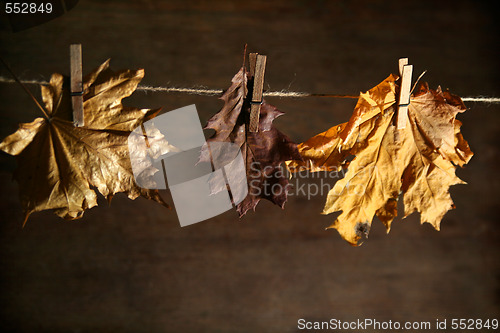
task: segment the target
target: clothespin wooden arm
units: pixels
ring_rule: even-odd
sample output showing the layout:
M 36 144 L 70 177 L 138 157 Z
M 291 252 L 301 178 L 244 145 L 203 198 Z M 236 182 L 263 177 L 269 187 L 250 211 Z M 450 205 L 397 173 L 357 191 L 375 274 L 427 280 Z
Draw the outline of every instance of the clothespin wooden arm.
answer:
M 399 70 L 401 78 L 400 93 L 398 105 L 397 124 L 397 129 L 405 129 L 408 118 L 408 106 L 410 102 L 410 95 L 413 66 L 408 64 L 408 58 L 400 58 L 399 61 Z
M 82 63 L 82 49 L 81 44 L 71 44 L 70 47 L 70 86 L 71 96 L 73 115 L 73 122 L 75 127 L 80 127 L 84 126 L 83 94 Z
M 267 57 L 264 55 L 259 55 L 255 53 L 251 53 L 249 56 L 250 62 L 250 73 L 254 78 L 252 95 L 251 102 L 251 108 L 249 126 L 249 132 L 258 132 L 259 123 L 260 109 L 262 103 L 264 76 Z
M 250 77 L 253 77 L 255 74 L 255 70 L 257 58 L 258 53 L 249 53 L 249 73 Z

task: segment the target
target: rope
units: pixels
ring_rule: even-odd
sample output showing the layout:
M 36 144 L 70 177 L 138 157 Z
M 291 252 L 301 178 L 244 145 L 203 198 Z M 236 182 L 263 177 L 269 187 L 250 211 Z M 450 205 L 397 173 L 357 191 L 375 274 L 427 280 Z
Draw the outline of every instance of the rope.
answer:
M 204 96 L 215 96 L 220 95 L 225 91 L 222 89 L 192 88 L 151 86 L 139 85 L 136 90 L 146 92 L 181 93 Z M 267 97 L 301 98 L 308 97 L 319 97 L 342 98 L 351 98 L 355 99 L 359 97 L 354 95 L 330 94 L 319 94 L 304 92 L 297 92 L 282 90 L 280 91 L 274 91 L 264 92 L 263 95 Z M 467 102 L 478 102 L 492 104 L 500 104 L 500 98 L 496 97 L 488 97 L 479 96 L 475 97 L 461 97 L 462 101 Z M 23 80 L 20 82 L 24 84 L 45 85 L 49 83 L 46 81 L 30 80 Z M 15 80 L 0 76 L 0 83 L 15 83 Z
M 490 97 L 465 97 L 460 99 L 465 102 L 481 102 L 495 104 L 500 103 L 500 98 Z

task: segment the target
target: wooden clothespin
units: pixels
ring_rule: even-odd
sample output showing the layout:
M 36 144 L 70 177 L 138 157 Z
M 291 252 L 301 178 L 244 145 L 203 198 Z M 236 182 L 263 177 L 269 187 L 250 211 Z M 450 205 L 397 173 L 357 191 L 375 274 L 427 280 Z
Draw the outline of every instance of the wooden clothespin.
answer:
M 250 53 L 249 56 L 249 73 L 250 77 L 253 77 L 255 74 L 255 70 L 257 57 L 258 53 Z
M 398 106 L 397 125 L 397 129 L 405 129 L 408 117 L 408 106 L 410 102 L 410 95 L 413 66 L 408 64 L 408 58 L 400 58 L 399 61 L 399 70 L 401 78 L 400 91 Z
M 254 76 L 253 89 L 251 103 L 251 108 L 249 126 L 249 132 L 258 132 L 259 125 L 259 121 L 260 109 L 262 103 L 264 76 L 267 57 L 264 55 L 260 55 L 256 53 L 249 53 L 250 71 L 250 75 Z
M 70 44 L 70 87 L 72 104 L 73 114 L 73 122 L 75 127 L 80 127 L 84 126 L 83 94 L 82 65 L 82 49 L 81 44 Z

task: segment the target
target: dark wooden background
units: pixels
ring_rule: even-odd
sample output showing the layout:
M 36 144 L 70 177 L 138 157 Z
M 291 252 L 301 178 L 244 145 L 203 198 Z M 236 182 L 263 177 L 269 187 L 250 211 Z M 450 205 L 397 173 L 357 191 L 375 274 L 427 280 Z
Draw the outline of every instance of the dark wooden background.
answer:
M 350 247 L 334 230 L 323 230 L 335 217 L 319 215 L 326 196 L 290 198 L 284 211 L 265 201 L 240 221 L 233 210 L 193 226 L 181 228 L 174 212 L 141 198 L 133 202 L 118 194 L 109 208 L 103 199 L 79 221 L 67 222 L 48 212 L 33 215 L 23 230 L 17 185 L 11 179 L 16 159 L 0 153 L 0 327 L 3 332 L 294 332 L 299 318 L 316 320 L 369 318 L 400 321 L 500 317 L 499 155 L 500 106 L 467 102 L 469 111 L 459 116 L 465 136 L 475 154 L 469 165 L 457 174 L 469 184 L 452 187 L 451 192 L 457 208 L 446 215 L 439 233 L 428 224 L 421 226 L 417 215 L 395 221 L 389 236 L 376 218 L 369 239 L 359 248 Z M 144 68 L 147 73 L 143 83 L 153 85 L 205 86 L 225 89 L 240 66 L 244 43 L 248 43 L 250 50 L 268 55 L 265 89 L 356 94 L 374 86 L 397 69 L 398 58 L 406 55 L 414 66 L 415 76 L 428 69 L 424 78 L 434 88 L 440 85 L 461 96 L 500 96 L 499 82 L 498 11 L 491 2 L 459 1 L 362 1 L 358 2 L 289 0 L 283 1 L 81 1 L 73 10 L 58 19 L 19 33 L 0 31 L 0 54 L 23 79 L 48 79 L 53 72 L 69 73 L 69 43 L 83 43 L 84 73 L 111 57 L 113 68 Z M 268 98 L 269 102 L 288 113 L 276 121 L 276 125 L 298 143 L 348 118 L 356 101 L 323 98 L 293 99 Z M 14 132 L 19 122 L 28 122 L 38 115 L 35 107 L 18 85 L 0 83 L 0 138 Z M 174 94 L 145 94 L 137 91 L 125 104 L 143 107 L 163 107 L 165 111 L 195 103 L 203 123 L 223 105 L 217 98 Z M 0 76 L 9 75 L 0 67 Z

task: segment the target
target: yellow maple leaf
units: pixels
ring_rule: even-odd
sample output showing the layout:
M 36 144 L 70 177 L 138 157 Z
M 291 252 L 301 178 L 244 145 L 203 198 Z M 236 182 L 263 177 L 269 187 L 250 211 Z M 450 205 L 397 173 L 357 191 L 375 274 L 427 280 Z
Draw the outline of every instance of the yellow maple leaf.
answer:
M 18 158 L 18 168 L 15 173 L 15 177 L 19 184 L 21 203 L 25 211 L 25 223 L 31 213 L 51 209 L 59 216 L 68 219 L 80 218 L 85 210 L 97 205 L 97 199 L 95 189 L 109 200 L 117 192 L 125 192 L 129 198 L 134 199 L 141 195 L 166 205 L 157 191 L 140 188 L 134 180 L 130 162 L 127 140 L 130 133 L 145 120 L 154 117 L 160 110 L 141 109 L 122 106 L 121 100 L 133 93 L 144 75 L 144 70 L 127 70 L 116 72 L 109 70 L 109 60 L 83 79 L 84 95 L 84 127 L 75 127 L 72 122 L 72 113 L 71 98 L 67 79 L 59 74 L 53 74 L 49 83 L 41 87 L 42 96 L 45 106 L 45 117 L 36 119 L 30 123 L 21 124 L 18 130 L 0 143 L 0 149 Z M 159 143 L 165 152 L 172 148 L 161 136 Z
M 456 165 L 462 166 L 469 161 L 473 154 L 460 132 L 461 123 L 455 118 L 458 113 L 465 111 L 465 107 L 459 97 L 443 91 L 429 89 L 426 83 L 422 83 L 412 96 L 409 107 L 407 124 L 406 128 L 397 129 L 396 124 L 397 107 L 396 102 L 396 76 L 391 75 L 381 83 L 366 93 L 361 94 L 353 114 L 348 123 L 335 126 L 299 145 L 299 150 L 305 162 L 288 161 L 288 168 L 294 173 L 302 168 L 312 171 L 348 167 L 345 177 L 337 182 L 328 194 L 323 213 L 328 214 L 338 211 L 343 211 L 329 228 L 335 228 L 343 238 L 352 244 L 357 245 L 361 238 L 368 235 L 373 217 L 377 215 L 389 232 L 394 218 L 397 214 L 397 199 L 402 192 L 405 207 L 404 218 L 416 210 L 421 214 L 421 223 L 428 222 L 439 230 L 441 221 L 446 212 L 454 206 L 448 190 L 451 185 L 463 183 L 455 174 Z M 354 159 L 348 164 L 345 159 L 350 155 L 355 155 Z

